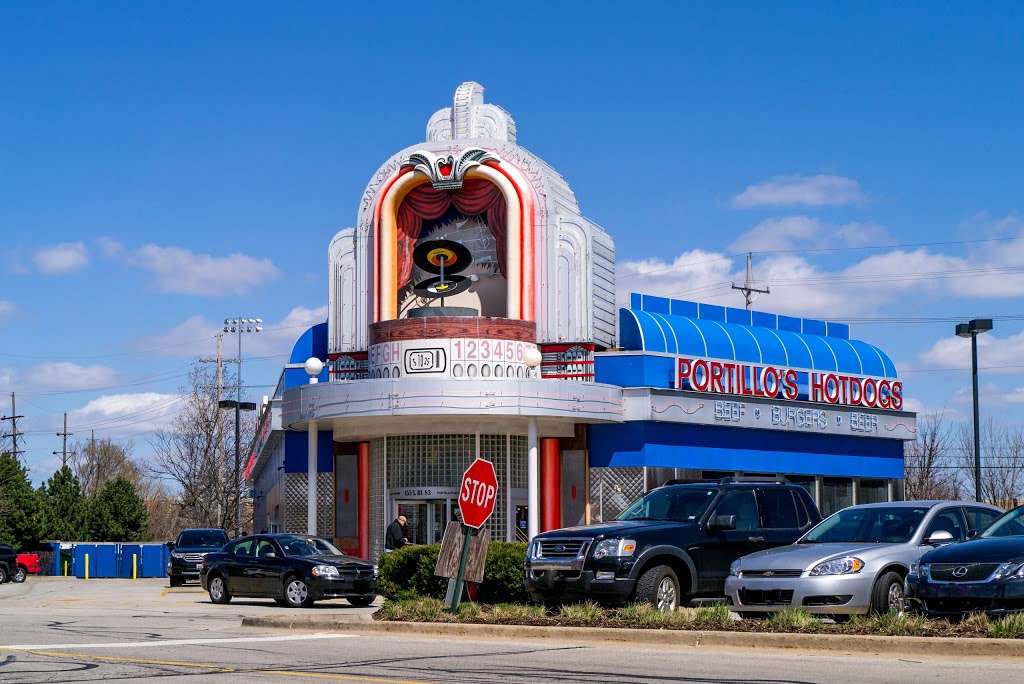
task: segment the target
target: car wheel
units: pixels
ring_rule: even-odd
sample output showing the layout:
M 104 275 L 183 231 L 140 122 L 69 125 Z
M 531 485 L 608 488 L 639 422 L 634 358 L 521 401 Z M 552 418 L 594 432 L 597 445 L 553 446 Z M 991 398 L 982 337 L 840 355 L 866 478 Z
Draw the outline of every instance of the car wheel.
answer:
M 175 587 L 179 587 L 184 585 L 184 579 L 179 577 L 171 576 L 169 578 L 169 586 L 173 588 Z
M 22 566 L 18 566 L 15 571 L 12 577 L 12 581 L 15 583 L 22 583 L 26 581 L 28 573 L 26 568 Z
M 209 580 L 209 593 L 211 600 L 214 604 L 227 604 L 232 598 L 226 583 L 222 577 L 218 575 Z
M 308 584 L 303 579 L 296 577 L 291 577 L 285 580 L 284 597 L 290 607 L 300 608 L 310 607 L 313 603 Z
M 362 595 L 364 596 L 355 595 L 353 596 L 346 596 L 346 600 L 352 605 L 358 607 L 365 607 L 371 605 L 376 596 L 372 595 Z
M 7 570 L 5 566 L 0 566 L 0 584 L 6 583 L 9 579 L 9 575 Z
M 638 580 L 635 595 L 636 600 L 652 604 L 661 612 L 673 612 L 680 604 L 680 591 L 679 582 L 674 572 L 669 566 L 659 565 L 645 571 Z
M 878 579 L 873 587 L 870 612 L 876 614 L 890 612 L 902 612 L 904 607 L 904 579 L 898 572 L 886 572 Z

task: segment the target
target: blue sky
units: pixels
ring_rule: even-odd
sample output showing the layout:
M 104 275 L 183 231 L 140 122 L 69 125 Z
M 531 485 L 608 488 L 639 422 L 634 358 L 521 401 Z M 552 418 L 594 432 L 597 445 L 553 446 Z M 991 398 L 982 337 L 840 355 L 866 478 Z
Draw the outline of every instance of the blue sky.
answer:
M 621 287 L 737 304 L 725 285 L 742 269 L 742 251 L 754 249 L 757 275 L 774 289 L 759 308 L 853 320 L 854 333 L 891 351 L 917 406 L 966 417 L 968 346 L 952 337 L 950 320 L 909 323 L 906 319 L 1024 315 L 1024 196 L 1022 192 L 1024 57 L 1018 37 L 1024 10 L 1018 3 L 783 4 L 563 3 L 343 5 L 339 3 L 20 3 L 0 6 L 0 237 L 0 391 L 17 390 L 34 478 L 53 470 L 61 411 L 70 411 L 72 432 L 133 440 L 136 454 L 145 458 L 149 431 L 165 422 L 192 356 L 213 353 L 213 335 L 225 315 L 261 315 L 269 330 L 245 345 L 257 359 L 245 371 L 248 383 L 270 385 L 292 338 L 326 305 L 326 247 L 333 233 L 354 221 L 359 196 L 376 167 L 395 151 L 422 139 L 427 116 L 448 103 L 459 81 L 477 80 L 517 120 L 520 141 L 567 177 L 587 215 L 607 228 L 617 241 Z M 1024 399 L 1024 321 L 1000 318 L 981 349 L 986 412 L 1014 422 Z

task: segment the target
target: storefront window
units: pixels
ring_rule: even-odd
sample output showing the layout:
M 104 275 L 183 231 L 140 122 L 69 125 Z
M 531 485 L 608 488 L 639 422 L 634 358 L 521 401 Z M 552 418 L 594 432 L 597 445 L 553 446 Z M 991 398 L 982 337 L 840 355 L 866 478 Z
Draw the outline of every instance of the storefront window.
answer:
M 823 495 L 822 500 L 819 506 L 821 514 L 826 517 L 837 511 L 852 505 L 853 501 L 853 481 L 850 479 L 836 478 L 825 478 L 823 482 Z
M 861 480 L 858 495 L 858 504 L 887 502 L 888 498 L 888 483 L 884 480 Z

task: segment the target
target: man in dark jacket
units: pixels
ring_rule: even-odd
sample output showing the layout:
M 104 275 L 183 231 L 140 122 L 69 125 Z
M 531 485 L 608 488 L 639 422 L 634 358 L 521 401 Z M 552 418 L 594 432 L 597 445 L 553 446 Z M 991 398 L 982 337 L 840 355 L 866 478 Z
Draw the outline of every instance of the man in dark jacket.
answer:
M 410 543 L 408 536 L 407 520 L 405 516 L 400 515 L 388 526 L 385 542 L 385 549 L 390 550 L 397 550 Z

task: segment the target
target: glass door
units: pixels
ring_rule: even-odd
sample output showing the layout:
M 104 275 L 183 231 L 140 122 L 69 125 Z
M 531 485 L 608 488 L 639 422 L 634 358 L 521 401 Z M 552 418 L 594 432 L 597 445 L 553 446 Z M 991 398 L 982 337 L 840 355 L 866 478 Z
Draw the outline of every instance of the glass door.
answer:
M 396 506 L 397 510 L 396 517 L 400 516 L 404 516 L 407 522 L 408 540 L 414 544 L 423 544 L 427 543 L 427 502 L 421 501 L 397 501 Z

